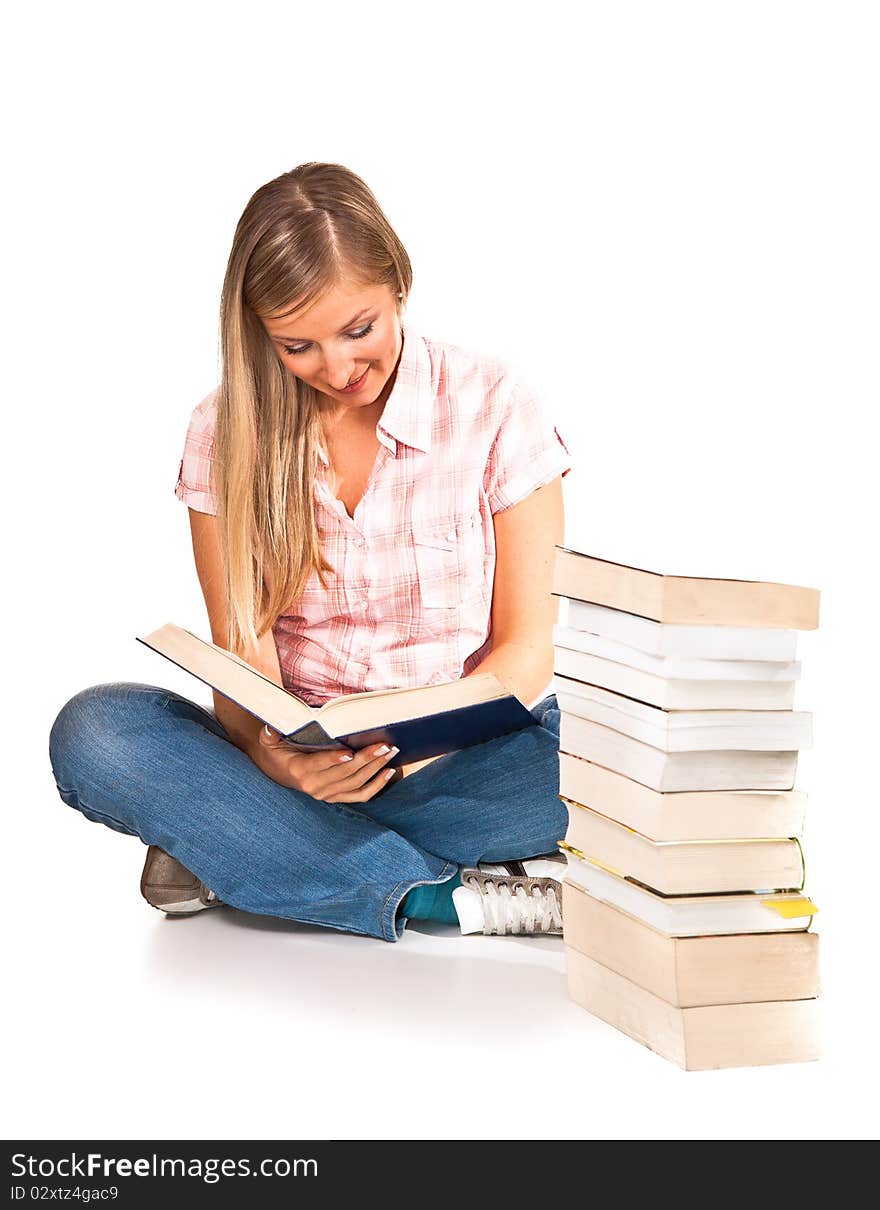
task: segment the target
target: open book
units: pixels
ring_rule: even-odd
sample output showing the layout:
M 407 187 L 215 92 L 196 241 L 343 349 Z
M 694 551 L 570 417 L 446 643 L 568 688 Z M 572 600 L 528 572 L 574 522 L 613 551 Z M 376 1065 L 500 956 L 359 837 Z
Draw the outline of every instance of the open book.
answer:
M 316 709 L 276 684 L 239 657 L 170 622 L 137 640 L 176 664 L 277 731 L 299 751 L 363 747 L 384 742 L 401 750 L 385 764 L 396 766 L 456 751 L 535 724 L 535 719 L 525 705 L 492 673 L 476 674 L 454 681 L 410 689 L 381 690 L 337 697 Z

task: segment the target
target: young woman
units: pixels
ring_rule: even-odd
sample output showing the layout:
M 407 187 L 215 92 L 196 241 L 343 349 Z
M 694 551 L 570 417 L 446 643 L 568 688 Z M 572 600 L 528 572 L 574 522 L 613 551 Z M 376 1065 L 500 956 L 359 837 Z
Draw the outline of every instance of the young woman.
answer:
M 194 558 L 214 640 L 314 706 L 341 694 L 448 681 L 491 670 L 531 711 L 535 724 L 510 735 L 396 770 L 386 768 L 396 750 L 298 754 L 245 711 L 215 692 L 213 712 L 162 687 L 126 682 L 94 685 L 65 703 L 51 728 L 50 758 L 60 797 L 83 815 L 150 845 L 141 886 L 147 901 L 172 914 L 221 904 L 397 942 L 409 919 L 444 919 L 468 932 L 561 932 L 557 843 L 568 823 L 558 792 L 558 707 L 552 693 L 552 626 L 558 611 L 551 589 L 555 545 L 563 539 L 562 477 L 571 466 L 568 450 L 534 394 L 504 362 L 422 336 L 402 317 L 412 278 L 410 259 L 365 182 L 339 164 L 306 163 L 259 188 L 237 225 L 220 301 L 222 381 L 191 414 L 175 493 L 189 508 Z

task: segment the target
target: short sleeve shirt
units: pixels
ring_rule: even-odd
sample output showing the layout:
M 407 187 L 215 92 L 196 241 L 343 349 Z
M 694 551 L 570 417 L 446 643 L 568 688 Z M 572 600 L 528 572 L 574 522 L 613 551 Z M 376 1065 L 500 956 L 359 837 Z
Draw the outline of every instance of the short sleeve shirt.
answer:
M 458 679 L 475 669 L 491 649 L 491 611 L 495 564 L 494 514 L 517 505 L 533 491 L 572 469 L 570 452 L 540 396 L 507 362 L 422 336 L 409 321 L 403 321 L 403 343 L 396 378 L 376 428 L 379 449 L 365 493 L 351 516 L 329 488 L 327 450 L 320 448 L 315 488 L 317 522 L 323 553 L 334 568 L 324 588 L 313 571 L 292 611 L 277 618 L 273 630 L 284 687 L 314 707 L 338 696 L 373 690 L 414 687 Z M 174 495 L 194 510 L 217 514 L 213 477 L 213 439 L 218 391 L 217 387 L 192 410 Z

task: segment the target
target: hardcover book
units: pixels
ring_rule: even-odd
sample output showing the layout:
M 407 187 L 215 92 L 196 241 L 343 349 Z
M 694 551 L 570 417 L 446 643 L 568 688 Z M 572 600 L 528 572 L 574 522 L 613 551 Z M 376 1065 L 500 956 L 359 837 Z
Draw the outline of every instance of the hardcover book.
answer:
M 741 839 L 802 836 L 808 795 L 802 790 L 761 791 L 755 790 L 657 791 L 587 759 L 560 751 L 560 796 L 592 808 L 658 841 Z
M 138 640 L 275 729 L 293 747 L 302 752 L 346 747 L 354 750 L 384 742 L 401 750 L 386 762 L 389 768 L 462 749 L 535 724 L 534 717 L 523 703 L 492 673 L 476 674 L 458 680 L 423 687 L 373 691 L 335 698 L 316 709 L 281 687 L 234 654 L 170 622 Z
M 820 595 L 817 589 L 771 582 L 666 575 L 597 558 L 564 546 L 557 546 L 554 568 L 553 594 L 616 608 L 661 622 L 685 625 L 712 625 L 809 630 L 817 628 Z
M 798 751 L 733 750 L 666 752 L 605 726 L 563 711 L 560 720 L 559 751 L 591 760 L 657 791 L 784 790 L 794 788 Z
M 611 728 L 649 745 L 667 752 L 732 749 L 778 751 L 800 750 L 812 745 L 812 714 L 805 711 L 767 710 L 665 710 L 618 693 L 556 674 L 554 678 L 554 687 L 559 708 L 563 711 Z
M 565 841 L 587 857 L 616 870 L 663 895 L 677 895 L 801 889 L 804 878 L 804 863 L 799 841 L 790 838 L 742 839 L 723 839 L 707 841 L 656 841 L 584 805 L 566 803 L 570 817 Z
M 802 893 L 796 892 L 708 894 L 665 896 L 618 872 L 603 867 L 563 840 L 557 843 L 567 858 L 566 878 L 595 897 L 639 919 L 667 936 L 696 936 L 807 930 L 818 908 Z
M 565 950 L 569 994 L 578 1005 L 685 1070 L 698 1070 L 812 1061 L 821 1057 L 820 999 L 812 998 L 678 1008 L 569 946 Z
M 776 662 L 795 661 L 797 649 L 797 631 L 771 628 L 703 625 L 687 625 L 657 622 L 626 611 L 570 598 L 567 617 L 570 628 L 622 643 L 646 653 L 662 656 L 713 659 L 767 660 Z
M 743 658 L 727 659 L 713 657 L 699 657 L 649 653 L 615 639 L 593 634 L 555 622 L 553 632 L 554 645 L 611 661 L 670 680 L 739 681 L 763 681 L 790 682 L 800 679 L 801 666 L 799 661 L 749 660 Z
M 713 1005 L 817 998 L 820 992 L 819 935 L 812 931 L 740 934 L 670 938 L 619 909 L 601 901 L 565 879 L 562 887 L 565 944 L 679 1008 Z
M 664 709 L 707 710 L 791 710 L 794 703 L 796 679 L 786 680 L 763 679 L 749 680 L 736 679 L 670 678 L 643 669 L 554 643 L 554 673 L 618 693 Z

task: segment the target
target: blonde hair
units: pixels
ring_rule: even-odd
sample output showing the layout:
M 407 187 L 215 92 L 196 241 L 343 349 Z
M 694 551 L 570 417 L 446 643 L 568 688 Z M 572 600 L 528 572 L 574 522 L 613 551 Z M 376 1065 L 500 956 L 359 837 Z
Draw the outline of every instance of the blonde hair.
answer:
M 313 570 L 326 587 L 325 572 L 334 570 L 321 553 L 313 493 L 321 431 L 316 391 L 284 367 L 261 320 L 310 306 L 336 285 L 387 285 L 395 296 L 399 316 L 412 284 L 410 259 L 366 183 L 340 164 L 307 162 L 262 185 L 248 201 L 235 230 L 221 295 L 220 332 L 222 371 L 214 439 L 214 480 L 218 503 L 217 524 L 226 582 L 227 646 L 242 656 L 299 597 Z

